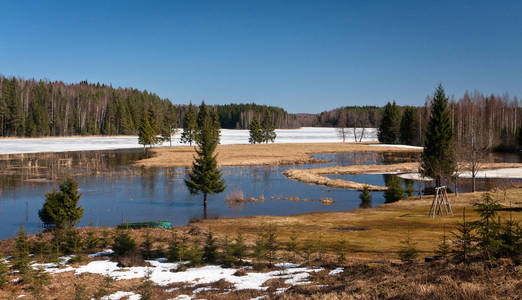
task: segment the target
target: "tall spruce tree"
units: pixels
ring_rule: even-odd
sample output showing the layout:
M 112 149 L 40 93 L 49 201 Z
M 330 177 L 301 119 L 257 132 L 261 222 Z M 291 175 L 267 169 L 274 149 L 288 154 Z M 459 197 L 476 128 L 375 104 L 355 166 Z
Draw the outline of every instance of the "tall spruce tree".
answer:
M 399 137 L 400 121 L 401 117 L 399 109 L 394 100 L 393 103 L 388 102 L 385 107 L 380 125 L 378 131 L 378 138 L 379 142 L 386 144 L 395 144 L 399 142 Z
M 197 132 L 196 142 L 198 146 L 196 150 L 197 156 L 194 161 L 191 169 L 185 182 L 191 194 L 203 193 L 204 217 L 206 217 L 207 199 L 207 194 L 214 194 L 223 192 L 225 190 L 226 186 L 221 176 L 221 172 L 217 167 L 217 161 L 214 152 L 217 146 L 218 142 L 216 138 L 216 132 L 214 126 L 214 121 L 210 114 L 207 114 L 201 121 L 201 125 Z
M 147 114 L 143 114 L 143 118 L 138 127 L 138 143 L 144 146 L 145 149 L 146 145 L 151 146 L 155 144 L 155 135 L 153 129 L 150 124 L 149 122 L 149 118 Z
M 59 186 L 59 191 L 53 190 L 53 192 L 45 194 L 45 202 L 42 208 L 38 213 L 43 224 L 53 226 L 58 229 L 74 227 L 79 222 L 83 215 L 84 210 L 81 206 L 77 206 L 82 195 L 79 192 L 78 183 L 72 179 L 69 178 Z
M 263 138 L 263 142 L 268 143 L 268 142 L 272 142 L 272 144 L 275 140 L 277 135 L 276 135 L 274 126 L 272 124 L 272 120 L 271 118 L 268 110 L 265 110 L 265 111 L 262 122 L 261 123 L 261 129 Z
M 453 142 L 453 135 L 449 113 L 447 107 L 448 103 L 448 99 L 441 84 L 440 83 L 434 94 L 434 98 L 432 104 L 431 116 L 428 125 L 425 138 L 424 150 L 422 154 L 422 160 L 420 170 L 423 176 L 435 178 L 437 188 L 441 185 L 442 178 L 450 178 L 453 174 L 456 168 L 456 163 L 455 152 Z
M 263 142 L 263 135 L 257 116 L 254 116 L 254 117 L 249 127 L 249 143 L 254 144 Z
M 163 119 L 163 124 L 162 122 L 161 130 L 162 140 L 165 141 L 169 141 L 169 145 L 172 146 L 172 135 L 173 135 L 177 132 L 176 125 L 176 114 L 175 110 L 173 106 L 169 106 L 167 109 L 167 112 Z
M 191 101 L 190 103 L 187 111 L 185 114 L 183 121 L 183 131 L 181 135 L 181 142 L 183 143 L 187 143 L 192 146 L 192 144 L 195 140 L 195 136 L 197 131 L 197 122 L 196 115 L 194 107 L 194 106 Z
M 417 145 L 418 129 L 418 123 L 416 117 L 416 111 L 414 107 L 407 106 L 405 109 L 401 119 L 400 126 L 400 143 L 408 145 Z

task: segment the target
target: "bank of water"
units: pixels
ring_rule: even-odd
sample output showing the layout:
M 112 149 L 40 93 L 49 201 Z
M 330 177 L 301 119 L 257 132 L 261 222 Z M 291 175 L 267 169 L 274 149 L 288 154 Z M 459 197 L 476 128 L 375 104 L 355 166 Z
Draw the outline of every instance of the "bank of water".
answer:
M 176 225 L 185 225 L 192 219 L 203 218 L 202 195 L 190 195 L 183 180 L 186 176 L 186 168 L 158 168 L 148 169 L 131 167 L 130 163 L 143 157 L 143 152 L 140 148 L 127 150 L 34 154 L 0 159 L 0 238 L 13 237 L 20 226 L 24 225 L 29 233 L 36 233 L 39 227 L 38 211 L 43 204 L 45 193 L 52 191 L 66 176 L 71 176 L 79 182 L 82 197 L 80 203 L 85 210 L 84 216 L 79 225 L 111 226 L 124 222 L 134 222 L 156 220 L 167 220 Z M 289 215 L 320 211 L 348 211 L 360 207 L 359 192 L 304 184 L 287 178 L 280 173 L 289 168 L 303 168 L 318 167 L 336 164 L 340 165 L 393 163 L 412 160 L 412 155 L 379 153 L 346 153 L 340 154 L 316 155 L 317 158 L 328 159 L 331 163 L 294 166 L 276 166 L 228 167 L 221 169 L 228 189 L 222 194 L 209 196 L 207 217 L 234 217 L 260 215 Z M 227 195 L 236 191 L 242 192 L 246 199 L 263 197 L 263 201 L 247 201 L 239 205 L 230 205 L 225 199 Z M 384 185 L 383 175 L 356 175 L 355 181 Z M 372 203 L 364 203 L 364 207 L 371 207 L 385 202 L 383 192 L 372 192 Z M 330 205 L 323 205 L 320 200 L 327 197 L 333 199 L 334 203 Z

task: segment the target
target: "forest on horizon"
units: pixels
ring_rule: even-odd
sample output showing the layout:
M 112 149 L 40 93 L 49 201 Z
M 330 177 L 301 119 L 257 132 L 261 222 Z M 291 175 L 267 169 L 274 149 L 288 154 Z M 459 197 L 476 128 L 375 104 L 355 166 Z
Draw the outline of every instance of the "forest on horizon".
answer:
M 146 114 L 153 127 L 159 128 L 168 122 L 180 128 L 189 105 L 176 104 L 151 92 L 128 88 L 116 88 L 104 84 L 83 82 L 71 84 L 67 84 L 60 81 L 49 81 L 0 76 L 0 137 L 28 137 L 84 135 L 133 135 L 137 134 L 139 124 Z M 510 150 L 517 148 L 522 122 L 522 111 L 517 98 L 506 95 L 484 95 L 477 91 L 471 93 L 466 92 L 459 100 L 452 99 L 449 104 L 453 127 L 457 142 L 463 139 L 470 126 L 477 126 L 477 120 L 484 120 L 480 124 L 481 133 L 488 136 L 488 145 L 491 149 Z M 231 129 L 247 129 L 254 116 L 261 118 L 267 109 L 275 128 L 323 127 L 350 127 L 379 128 L 385 106 L 350 106 L 342 107 L 314 114 L 292 114 L 280 107 L 247 103 L 241 104 L 208 105 L 218 113 L 221 127 Z M 430 97 L 426 97 L 424 106 L 409 107 L 415 111 L 414 116 L 419 138 L 426 126 L 429 115 Z M 414 144 L 422 145 L 422 139 L 417 139 Z M 402 113 L 407 107 L 397 106 Z

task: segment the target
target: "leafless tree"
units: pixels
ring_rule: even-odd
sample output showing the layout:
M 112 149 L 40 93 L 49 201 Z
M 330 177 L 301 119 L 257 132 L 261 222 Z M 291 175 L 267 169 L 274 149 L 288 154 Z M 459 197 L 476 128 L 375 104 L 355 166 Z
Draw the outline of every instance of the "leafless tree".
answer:
M 347 119 L 347 115 L 345 111 L 340 111 L 337 123 L 337 133 L 340 139 L 342 139 L 343 144 L 344 143 L 348 134 L 347 124 L 348 120 Z

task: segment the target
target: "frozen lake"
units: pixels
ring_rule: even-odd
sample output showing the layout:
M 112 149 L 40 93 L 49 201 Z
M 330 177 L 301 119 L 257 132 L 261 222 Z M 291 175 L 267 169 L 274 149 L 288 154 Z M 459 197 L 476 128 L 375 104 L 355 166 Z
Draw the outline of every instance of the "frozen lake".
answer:
M 137 148 L 142 146 L 138 144 L 137 136 L 98 136 L 94 137 L 56 137 L 34 138 L 14 138 L 0 139 L 0 154 L 13 154 L 26 153 L 80 151 L 121 149 Z M 305 127 L 298 129 L 276 129 L 277 137 L 274 143 L 314 143 L 337 142 L 341 141 L 337 134 L 336 128 Z M 221 129 L 221 144 L 248 144 L 249 132 L 245 130 Z M 365 136 L 362 141 L 367 142 L 377 142 L 377 129 L 368 127 L 365 131 Z M 179 140 L 181 135 L 178 133 L 173 138 L 173 145 L 183 145 Z M 351 128 L 346 141 L 350 142 L 354 142 L 353 131 Z M 168 142 L 161 146 L 169 146 Z

